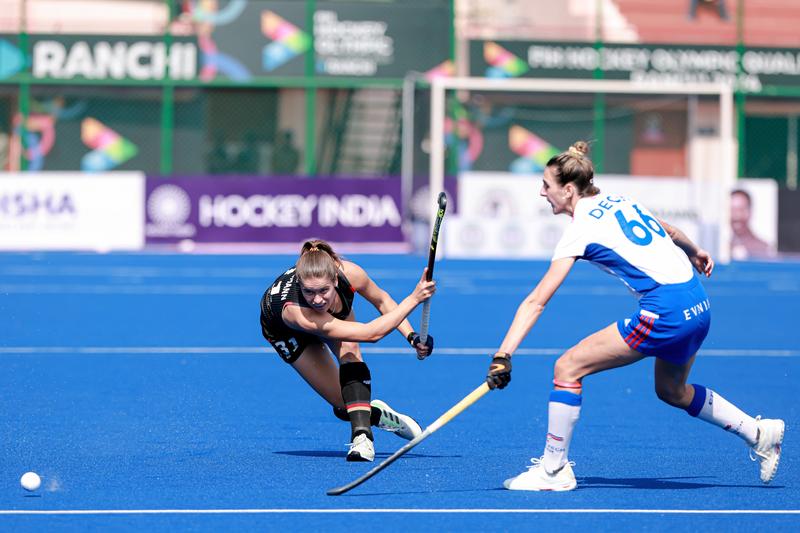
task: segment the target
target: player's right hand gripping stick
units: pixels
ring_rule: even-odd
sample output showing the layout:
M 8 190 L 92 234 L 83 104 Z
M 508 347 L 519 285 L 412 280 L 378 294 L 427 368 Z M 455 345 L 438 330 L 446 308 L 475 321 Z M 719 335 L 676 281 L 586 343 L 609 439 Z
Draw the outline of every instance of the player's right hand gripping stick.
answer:
M 494 355 L 490 365 L 489 371 L 486 378 L 486 382 L 490 389 L 500 388 L 501 389 L 505 388 L 511 380 L 511 374 L 512 366 L 509 354 L 498 354 L 500 353 Z

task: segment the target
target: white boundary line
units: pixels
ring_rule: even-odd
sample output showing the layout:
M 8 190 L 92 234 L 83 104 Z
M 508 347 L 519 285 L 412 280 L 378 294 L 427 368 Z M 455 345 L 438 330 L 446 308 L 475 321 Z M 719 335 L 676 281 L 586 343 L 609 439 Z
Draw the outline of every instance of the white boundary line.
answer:
M 0 510 L 0 515 L 132 515 L 177 514 L 345 514 L 349 513 L 376 514 L 402 513 L 411 514 L 493 514 L 504 513 L 527 514 L 695 514 L 718 515 L 793 515 L 800 514 L 800 509 L 755 509 L 751 510 L 737 509 L 574 509 L 437 509 L 380 508 L 376 509 L 352 508 L 350 509 L 132 509 L 84 510 Z
M 219 347 L 200 346 L 196 347 L 156 347 L 136 346 L 126 347 L 80 346 L 76 347 L 64 346 L 34 346 L 0 347 L 0 355 L 37 355 L 48 354 L 113 355 L 117 354 L 132 355 L 211 355 L 220 354 L 243 355 L 271 355 L 273 350 L 265 344 L 264 346 L 241 346 Z M 700 351 L 700 356 L 725 357 L 742 357 L 751 356 L 774 357 L 800 357 L 800 350 L 750 349 L 706 349 Z M 494 352 L 495 348 L 436 348 L 435 353 L 441 355 L 474 355 L 487 356 Z M 362 352 L 369 354 L 396 355 L 411 355 L 410 349 L 403 347 L 382 347 L 362 346 Z M 567 348 L 521 348 L 516 351 L 515 355 L 545 356 L 562 354 Z

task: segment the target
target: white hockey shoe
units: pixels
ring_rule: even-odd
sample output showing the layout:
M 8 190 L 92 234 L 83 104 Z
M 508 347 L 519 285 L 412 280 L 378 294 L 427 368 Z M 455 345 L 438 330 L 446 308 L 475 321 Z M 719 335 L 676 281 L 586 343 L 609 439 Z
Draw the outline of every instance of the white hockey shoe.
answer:
M 572 467 L 575 463 L 570 461 L 564 464 L 559 470 L 552 474 L 547 473 L 544 467 L 543 458 L 531 458 L 532 464 L 527 471 L 513 478 L 508 479 L 504 481 L 504 488 L 511 490 L 540 491 L 568 491 L 576 488 L 577 482 Z
M 375 453 L 373 442 L 363 433 L 359 433 L 349 445 L 349 450 L 346 459 L 349 462 L 370 462 L 374 461 Z
M 421 434 L 422 430 L 418 423 L 412 417 L 394 411 L 390 406 L 381 400 L 376 399 L 371 401 L 371 405 L 381 411 L 381 416 L 377 427 L 383 430 L 394 433 L 398 436 L 406 440 L 412 440 Z
M 751 448 L 750 454 L 751 460 L 760 462 L 760 477 L 763 483 L 768 483 L 773 479 L 776 474 L 781 454 L 781 447 L 785 429 L 785 424 L 783 420 L 777 419 L 763 419 L 759 416 L 756 417 L 758 432 L 758 440 Z

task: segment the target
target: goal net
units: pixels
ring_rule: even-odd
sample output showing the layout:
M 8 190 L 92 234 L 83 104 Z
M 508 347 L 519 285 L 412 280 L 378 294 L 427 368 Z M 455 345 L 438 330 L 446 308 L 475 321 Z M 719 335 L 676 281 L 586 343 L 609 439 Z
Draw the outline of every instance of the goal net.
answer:
M 552 215 L 549 205 L 539 195 L 543 168 L 547 160 L 579 140 L 589 141 L 596 172 L 595 181 L 601 190 L 634 197 L 663 219 L 675 225 L 722 263 L 730 261 L 730 193 L 737 179 L 732 88 L 720 83 L 665 85 L 618 80 L 439 78 L 432 80 L 429 91 L 417 91 L 417 107 L 428 107 L 430 123 L 416 125 L 428 131 L 419 144 L 429 155 L 429 190 L 434 192 L 424 204 L 433 209 L 435 194 L 445 188 L 445 180 L 456 207 L 454 215 L 448 217 L 440 248 L 450 257 L 499 257 L 548 258 L 570 218 Z

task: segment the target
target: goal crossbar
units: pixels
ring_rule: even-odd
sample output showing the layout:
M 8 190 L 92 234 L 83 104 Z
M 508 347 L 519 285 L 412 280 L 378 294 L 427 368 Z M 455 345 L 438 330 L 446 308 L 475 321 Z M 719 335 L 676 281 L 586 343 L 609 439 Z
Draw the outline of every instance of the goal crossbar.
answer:
M 498 79 L 479 77 L 434 78 L 431 83 L 430 160 L 429 174 L 431 191 L 444 191 L 445 153 L 445 134 L 446 90 L 463 90 L 509 92 L 532 92 L 574 94 L 578 93 L 599 94 L 664 95 L 703 96 L 718 96 L 720 108 L 719 137 L 722 157 L 719 163 L 719 180 L 727 190 L 732 190 L 736 182 L 736 159 L 734 123 L 734 102 L 732 85 L 723 82 L 691 83 L 675 85 L 618 80 L 534 79 Z M 719 243 L 727 243 L 730 239 L 729 197 L 724 195 L 719 228 Z M 730 254 L 728 246 L 719 246 L 718 259 L 723 263 L 729 262 Z M 432 226 L 436 211 L 431 207 L 430 220 Z

